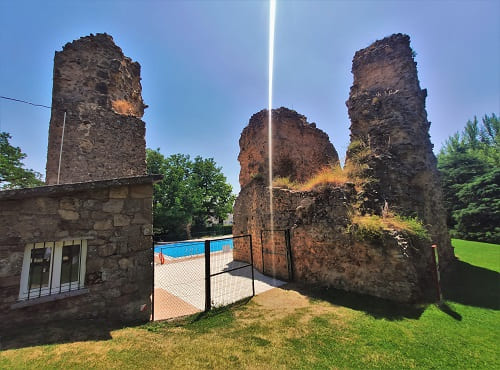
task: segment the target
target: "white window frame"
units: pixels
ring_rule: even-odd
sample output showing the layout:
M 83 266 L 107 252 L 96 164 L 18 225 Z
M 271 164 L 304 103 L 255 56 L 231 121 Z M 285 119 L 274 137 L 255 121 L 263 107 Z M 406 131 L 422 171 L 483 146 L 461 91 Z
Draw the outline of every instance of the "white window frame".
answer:
M 84 288 L 86 267 L 87 247 L 87 240 L 83 239 L 66 239 L 61 241 L 51 242 L 44 242 L 30 243 L 26 244 L 25 249 L 20 283 L 19 300 L 35 299 L 46 296 L 77 290 Z M 32 288 L 29 293 L 29 278 L 31 259 L 31 251 L 36 248 L 51 248 L 51 254 L 49 270 L 49 277 L 48 286 L 43 288 Z M 73 245 L 80 245 L 79 276 L 79 280 L 73 281 L 69 283 L 60 284 L 62 261 L 62 251 L 64 246 L 70 246 Z

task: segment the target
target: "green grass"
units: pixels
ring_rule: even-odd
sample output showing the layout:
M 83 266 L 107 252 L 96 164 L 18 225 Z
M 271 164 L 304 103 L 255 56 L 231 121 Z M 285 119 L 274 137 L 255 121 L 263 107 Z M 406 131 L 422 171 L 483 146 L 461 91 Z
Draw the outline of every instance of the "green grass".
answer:
M 499 245 L 479 242 L 468 241 L 456 239 L 452 239 L 452 243 L 455 248 L 455 253 L 458 258 L 471 264 L 492 270 L 500 273 L 500 250 Z
M 181 322 L 153 323 L 136 327 L 118 328 L 96 323 L 67 323 L 41 328 L 21 328 L 11 340 L 2 333 L 3 345 L 9 348 L 0 353 L 0 368 L 177 368 L 256 368 L 263 369 L 286 368 L 458 368 L 500 369 L 499 350 L 500 337 L 499 288 L 499 260 L 500 246 L 453 240 L 458 260 L 456 272 L 444 274 L 443 280 L 446 305 L 402 305 L 376 298 L 329 289 L 314 288 L 292 285 L 284 289 L 275 289 L 258 296 L 247 303 L 188 318 Z

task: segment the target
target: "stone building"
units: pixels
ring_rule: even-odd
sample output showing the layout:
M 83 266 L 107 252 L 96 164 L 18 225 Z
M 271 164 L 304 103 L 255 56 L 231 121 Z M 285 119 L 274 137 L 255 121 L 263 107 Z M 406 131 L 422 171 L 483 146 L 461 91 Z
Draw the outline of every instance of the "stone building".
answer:
M 16 327 L 17 325 L 67 319 L 96 318 L 129 322 L 149 320 L 151 313 L 152 271 L 152 204 L 153 184 L 160 176 L 146 176 L 145 151 L 145 125 L 141 119 L 145 106 L 141 98 L 140 65 L 124 56 L 108 34 L 98 34 L 85 37 L 68 44 L 55 55 L 52 109 L 49 133 L 46 186 L 28 189 L 0 191 L 0 328 Z
M 257 268 L 281 278 L 310 283 L 317 283 L 403 302 L 412 302 L 435 297 L 430 243 L 438 243 L 441 267 L 445 267 L 454 257 L 448 234 L 435 158 L 429 138 L 425 107 L 426 92 L 420 88 L 408 36 L 397 34 L 376 42 L 367 48 L 357 52 L 353 60 L 354 81 L 347 104 L 351 121 L 351 144 L 362 142 L 367 149 L 364 167 L 369 175 L 360 186 L 354 178 L 342 184 L 326 186 L 307 191 L 285 189 L 269 186 L 267 178 L 266 153 L 261 142 L 267 142 L 267 111 L 260 112 L 251 118 L 240 139 L 240 179 L 241 191 L 235 203 L 233 234 L 251 234 L 254 241 L 254 261 Z M 288 148 L 294 155 L 283 155 L 280 148 L 274 161 L 279 163 L 281 155 L 287 159 L 287 166 L 281 166 L 277 175 L 305 181 L 328 163 L 338 163 L 335 150 L 324 133 L 311 124 L 304 130 L 305 118 L 295 113 L 303 125 L 285 124 L 280 117 L 284 111 L 288 117 L 293 116 L 288 109 L 273 110 L 273 132 L 284 133 L 278 140 L 281 148 Z M 423 240 L 395 228 L 386 228 L 378 239 L 361 239 L 355 236 L 353 219 L 356 214 L 381 214 L 386 203 L 390 210 L 404 216 L 417 216 L 429 227 L 431 241 Z M 250 261 L 249 250 L 235 241 L 234 259 Z M 270 191 L 273 192 L 273 226 L 270 222 Z M 347 154 L 347 163 L 355 160 L 352 144 Z M 303 140 L 306 129 L 309 133 L 309 140 Z
M 99 181 L 46 186 L 29 189 L 0 191 L 0 309 L 1 315 L 0 327 L 59 319 L 96 318 L 129 321 L 148 321 L 151 312 L 150 297 L 152 289 L 152 183 L 156 178 L 149 176 L 143 176 Z

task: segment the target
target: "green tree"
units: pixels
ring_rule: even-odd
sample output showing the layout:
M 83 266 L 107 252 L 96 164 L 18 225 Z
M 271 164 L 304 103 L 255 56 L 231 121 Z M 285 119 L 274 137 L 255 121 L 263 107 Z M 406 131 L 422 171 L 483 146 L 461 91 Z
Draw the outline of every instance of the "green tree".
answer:
M 457 194 L 459 200 L 463 207 L 454 211 L 453 216 L 456 223 L 455 229 L 457 237 L 490 242 L 499 243 L 500 239 L 500 168 L 492 168 L 485 173 L 475 177 L 460 188 Z
M 500 185 L 498 167 L 500 160 L 500 124 L 497 116 L 493 113 L 491 116 L 485 115 L 480 124 L 475 116 L 472 121 L 468 121 L 463 131 L 452 136 L 448 139 L 438 156 L 438 167 L 441 172 L 445 205 L 448 212 L 448 225 L 453 235 L 460 238 L 497 243 L 500 243 Z
M 26 154 L 22 152 L 20 148 L 12 146 L 9 142 L 11 136 L 6 132 L 0 132 L 0 189 L 8 189 L 29 187 L 40 186 L 44 184 L 41 180 L 41 174 L 33 170 L 24 168 L 23 160 L 26 158 Z
M 222 168 L 217 166 L 213 158 L 204 159 L 198 155 L 194 160 L 192 168 L 191 187 L 199 202 L 198 206 L 194 215 L 194 219 L 196 224 L 201 226 L 206 224 L 209 218 L 214 218 L 221 222 L 232 210 L 235 197 L 232 193 L 232 186 L 228 184 L 226 179 L 222 172 Z
M 159 149 L 155 150 L 147 149 L 147 166 L 149 174 L 160 174 L 164 176 L 163 180 L 154 186 L 153 215 L 154 231 L 156 235 L 166 236 L 170 238 L 190 238 L 192 227 L 205 227 L 208 217 L 225 218 L 231 212 L 234 198 L 231 185 L 227 184 L 227 180 L 212 158 L 204 159 L 198 156 L 192 161 L 189 155 L 177 154 L 166 157 L 161 154 Z

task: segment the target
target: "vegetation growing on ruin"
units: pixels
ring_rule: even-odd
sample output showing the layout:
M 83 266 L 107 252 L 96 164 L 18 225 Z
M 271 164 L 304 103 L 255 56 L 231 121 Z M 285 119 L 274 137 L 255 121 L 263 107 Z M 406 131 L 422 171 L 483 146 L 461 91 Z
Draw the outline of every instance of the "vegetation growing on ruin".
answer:
M 298 186 L 296 182 L 291 181 L 289 177 L 278 177 L 273 179 L 273 186 L 276 187 L 280 188 L 297 190 Z
M 348 180 L 348 177 L 346 171 L 344 171 L 340 165 L 331 165 L 323 168 L 314 176 L 310 179 L 304 183 L 300 185 L 300 190 L 307 191 L 315 189 L 321 186 L 332 185 L 337 186 L 345 184 Z
M 415 217 L 405 217 L 392 213 L 390 213 L 384 217 L 376 215 L 356 215 L 352 217 L 349 230 L 358 240 L 379 240 L 383 238 L 385 232 L 395 230 L 412 237 L 425 240 L 430 240 L 429 233 L 421 221 Z
M 278 177 L 273 179 L 273 186 L 281 188 L 303 191 L 307 191 L 316 190 L 322 187 L 329 186 L 339 186 L 345 184 L 348 180 L 347 173 L 338 165 L 331 165 L 323 168 L 319 171 L 310 179 L 302 183 L 300 183 L 293 181 L 288 177 Z
M 348 182 L 354 183 L 355 187 L 357 191 L 363 193 L 366 187 L 376 181 L 369 173 L 370 169 L 367 162 L 372 155 L 369 145 L 360 139 L 354 139 L 349 146 L 346 163 L 343 168 L 337 164 L 333 164 L 322 168 L 312 177 L 308 180 L 302 183 L 291 181 L 289 177 L 278 177 L 273 180 L 273 186 L 277 187 L 302 191 L 307 191 L 316 190 L 322 187 L 329 186 L 340 186 Z
M 363 192 L 368 185 L 372 184 L 377 181 L 370 175 L 370 168 L 368 162 L 373 154 L 369 145 L 363 139 L 357 138 L 359 139 L 352 140 L 348 148 L 345 167 L 345 171 L 350 181 L 353 182 L 358 193 Z
M 112 101 L 112 107 L 115 112 L 119 114 L 126 115 L 133 115 L 135 111 L 135 109 L 133 105 L 129 102 L 125 100 L 116 100 Z

